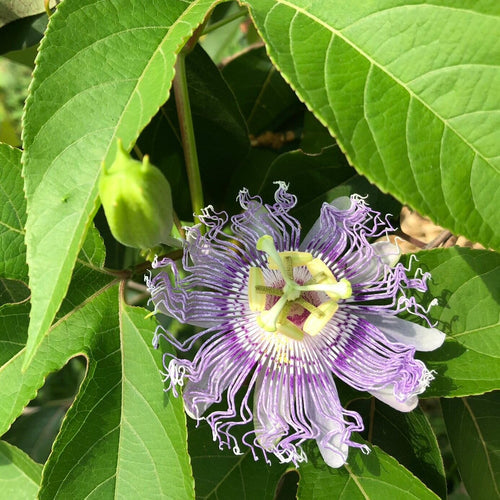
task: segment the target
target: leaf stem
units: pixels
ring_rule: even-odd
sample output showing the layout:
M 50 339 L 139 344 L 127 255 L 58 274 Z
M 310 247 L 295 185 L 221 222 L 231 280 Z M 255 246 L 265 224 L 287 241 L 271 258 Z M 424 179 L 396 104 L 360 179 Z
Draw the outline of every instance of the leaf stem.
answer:
M 198 217 L 204 207 L 203 193 L 194 133 L 190 103 L 189 99 L 185 65 L 185 54 L 181 51 L 178 56 L 175 68 L 175 76 L 173 82 L 177 112 L 179 123 L 189 186 L 193 211 L 196 219 L 199 221 Z

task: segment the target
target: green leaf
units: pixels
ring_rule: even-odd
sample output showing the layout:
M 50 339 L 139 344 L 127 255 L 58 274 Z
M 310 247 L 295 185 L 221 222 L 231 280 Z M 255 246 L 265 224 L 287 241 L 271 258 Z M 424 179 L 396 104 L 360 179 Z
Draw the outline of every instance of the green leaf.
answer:
M 351 448 L 349 452 L 348 463 L 339 469 L 332 469 L 323 462 L 316 445 L 310 445 L 307 450 L 308 462 L 300 465 L 298 470 L 300 477 L 297 499 L 302 500 L 329 500 L 333 498 L 351 500 L 357 499 L 384 500 L 389 498 L 402 499 L 437 499 L 438 497 L 393 458 L 386 454 L 376 446 L 370 446 L 371 450 L 369 454 L 365 455 L 357 449 Z
M 24 228 L 26 220 L 26 203 L 23 190 L 23 181 L 21 177 L 21 151 L 4 144 L 0 144 L 0 264 L 0 277 L 27 281 L 28 269 L 26 262 L 26 250 L 24 242 Z
M 349 410 L 359 411 L 365 423 L 366 434 L 371 437 L 370 441 L 394 458 L 422 481 L 430 489 L 442 498 L 446 497 L 447 487 L 443 462 L 437 440 L 427 418 L 420 408 L 407 413 L 397 411 L 387 405 L 373 399 L 366 401 L 359 400 L 349 405 Z
M 302 105 L 288 85 L 283 79 L 266 55 L 264 47 L 261 47 L 245 51 L 240 55 L 230 60 L 228 64 L 224 66 L 222 73 L 235 95 L 248 126 L 249 132 L 255 136 L 268 130 L 274 130 L 293 114 L 302 109 Z
M 4 433 L 42 384 L 47 374 L 59 369 L 73 356 L 84 353 L 88 360 L 87 374 L 77 398 L 69 411 L 45 469 L 40 498 L 66 498 L 78 491 L 78 498 L 84 498 L 93 491 L 103 495 L 125 496 L 135 488 L 141 488 L 135 496 L 145 495 L 149 498 L 166 498 L 167 493 L 181 499 L 194 497 L 186 442 L 185 419 L 181 400 L 164 396 L 162 379 L 158 371 L 163 355 L 150 346 L 156 322 L 152 319 L 144 319 L 146 310 L 119 304 L 118 286 L 110 284 L 68 313 L 53 326 L 49 336 L 45 337 L 32 362 L 24 373 L 22 369 L 23 350 L 0 367 L 0 433 Z
M 437 3 L 418 3 L 401 0 L 382 0 L 375 2 L 353 0 L 347 5 L 343 2 L 307 2 L 303 0 L 247 0 L 255 23 L 266 43 L 271 59 L 300 97 L 336 138 L 354 166 L 382 189 L 457 234 L 461 234 L 488 247 L 500 248 L 500 213 L 492 201 L 500 189 L 500 155 L 498 138 L 500 93 L 491 91 L 500 85 L 500 55 L 497 42 L 500 18 L 500 4 L 496 1 L 444 0 Z
M 420 353 L 419 357 L 424 360 L 428 368 L 436 371 L 435 378 L 424 394 L 426 397 L 441 396 L 463 396 L 483 393 L 500 388 L 500 329 L 499 325 L 500 309 L 500 291 L 498 287 L 500 280 L 500 255 L 494 252 L 456 247 L 417 253 L 418 263 L 411 266 L 431 273 L 433 279 L 429 281 L 429 291 L 424 297 L 416 293 L 417 301 L 427 305 L 433 297 L 438 298 L 438 305 L 432 308 L 430 314 L 432 321 L 439 321 L 438 327 L 448 335 L 444 345 L 432 352 Z
M 298 197 L 297 207 L 293 211 L 294 216 L 298 217 L 305 231 L 310 228 L 319 216 L 321 207 L 324 202 L 328 203 L 339 197 L 357 193 L 363 196 L 369 195 L 368 201 L 373 208 L 380 210 L 384 213 L 399 213 L 401 205 L 389 196 L 382 193 L 368 182 L 352 168 L 348 164 L 343 154 L 337 146 L 330 146 L 318 154 L 308 155 L 299 150 L 285 153 L 276 158 L 266 171 L 260 183 L 259 193 L 267 200 L 272 200 L 276 186 L 273 182 L 285 180 L 290 185 L 290 191 Z
M 288 466 L 287 464 L 279 464 L 274 458 L 272 465 L 268 465 L 260 455 L 258 461 L 255 460 L 249 448 L 244 448 L 242 455 L 235 455 L 232 450 L 225 449 L 220 450 L 212 438 L 212 433 L 208 424 L 202 422 L 197 428 L 190 419 L 189 424 L 189 448 L 195 481 L 196 491 L 196 498 L 200 500 L 211 500 L 231 498 L 238 494 L 243 498 L 265 500 L 273 500 L 279 480 L 285 472 Z
M 161 365 L 161 352 L 152 350 L 151 340 L 155 325 L 154 319 L 145 320 L 146 310 L 118 304 L 116 290 L 111 290 L 89 305 L 90 309 L 84 317 L 102 315 L 102 323 L 96 331 L 95 342 L 91 349 L 87 377 L 73 406 L 69 411 L 45 469 L 40 499 L 66 498 L 76 490 L 82 499 L 92 494 L 100 496 L 162 498 L 169 497 L 182 499 L 195 497 L 187 453 L 185 419 L 181 400 L 164 396 L 162 380 L 157 368 Z
M 15 355 L 24 348 L 27 337 L 27 332 L 29 321 L 29 314 L 30 306 L 28 302 L 17 304 L 10 304 L 0 307 L 0 367 L 9 361 Z
M 0 488 L 4 497 L 10 500 L 19 500 L 36 499 L 41 478 L 42 466 L 34 462 L 23 452 L 17 448 L 0 440 Z
M 458 399 L 442 399 L 441 403 L 449 440 L 463 481 L 472 499 L 491 499 L 500 497 L 500 439 L 498 431 L 500 427 L 500 392 L 494 392 L 480 396 Z
M 27 366 L 48 329 L 67 290 L 72 269 L 88 228 L 98 206 L 97 185 L 102 160 L 112 162 L 116 149 L 116 138 L 120 137 L 128 148 L 168 96 L 173 76 L 176 55 L 209 11 L 220 0 L 171 0 L 167 9 L 163 1 L 137 0 L 85 0 L 80 2 L 62 2 L 53 16 L 41 45 L 24 117 L 24 172 L 28 211 L 26 242 L 32 294 L 32 312 L 25 360 Z

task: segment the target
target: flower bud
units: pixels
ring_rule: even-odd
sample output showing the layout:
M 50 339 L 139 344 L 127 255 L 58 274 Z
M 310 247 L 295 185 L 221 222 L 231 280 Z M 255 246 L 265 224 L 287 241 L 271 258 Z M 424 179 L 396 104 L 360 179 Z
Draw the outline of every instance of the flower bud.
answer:
M 116 157 L 113 163 L 109 168 L 103 165 L 99 182 L 99 193 L 109 226 L 113 235 L 118 241 L 127 246 L 146 249 L 169 241 L 173 222 L 173 212 L 170 185 L 167 180 L 158 168 L 150 164 L 148 156 L 144 156 L 143 163 L 131 158 L 119 139 Z

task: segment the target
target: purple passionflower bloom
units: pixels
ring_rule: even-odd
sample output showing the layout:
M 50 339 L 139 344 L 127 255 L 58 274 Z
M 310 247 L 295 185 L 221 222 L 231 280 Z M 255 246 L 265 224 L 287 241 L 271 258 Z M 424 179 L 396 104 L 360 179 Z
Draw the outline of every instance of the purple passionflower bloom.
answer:
M 165 379 L 175 394 L 181 385 L 186 412 L 193 418 L 206 420 L 220 446 L 229 446 L 238 454 L 241 443 L 250 446 L 255 457 L 256 447 L 275 455 L 282 461 L 297 464 L 307 459 L 300 445 L 307 439 L 315 439 L 326 464 L 338 468 L 346 462 L 350 445 L 368 452 L 368 447 L 351 441 L 351 432 L 364 430 L 360 415 L 341 406 L 335 384 L 335 376 L 356 389 L 367 392 L 400 411 L 411 411 L 434 376 L 421 361 L 414 358 L 415 352 L 434 350 L 442 344 L 445 334 L 430 326 L 426 328 L 397 317 L 403 310 L 424 318 L 426 311 L 406 294 L 411 288 L 425 292 L 428 273 L 409 278 L 408 270 L 399 262 L 399 249 L 388 241 L 369 243 L 375 238 L 387 234 L 390 225 L 359 196 L 343 197 L 322 206 L 319 218 L 301 242 L 300 223 L 288 213 L 296 205 L 296 197 L 288 193 L 285 183 L 278 183 L 274 204 L 270 205 L 242 190 L 238 198 L 244 212 L 230 218 L 230 232 L 224 231 L 229 217 L 208 207 L 200 219 L 207 229 L 204 235 L 198 225 L 188 229 L 183 258 L 184 277 L 180 276 L 174 263 L 168 259 L 154 262 L 153 267 L 165 269 L 147 281 L 156 310 L 182 322 L 202 327 L 202 331 L 182 344 L 167 332 L 161 333 L 180 351 L 194 350 L 195 343 L 202 341 L 192 360 L 165 354 Z M 238 441 L 233 432 L 235 427 L 250 423 L 254 425 Z M 226 408 L 209 411 L 209 407 L 224 400 Z M 238 391 L 243 397 L 236 402 Z

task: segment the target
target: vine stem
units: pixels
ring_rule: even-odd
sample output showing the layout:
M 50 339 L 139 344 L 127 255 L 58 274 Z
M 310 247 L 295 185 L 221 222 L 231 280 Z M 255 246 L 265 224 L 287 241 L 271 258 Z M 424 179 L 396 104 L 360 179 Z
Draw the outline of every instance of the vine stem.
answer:
M 208 26 L 203 30 L 203 36 L 223 26 L 228 24 L 241 17 L 245 17 L 248 13 L 246 9 L 243 9 L 233 14 L 228 16 L 223 19 Z
M 199 216 L 204 206 L 203 193 L 194 133 L 190 103 L 189 99 L 185 65 L 185 54 L 182 50 L 178 55 L 175 67 L 175 76 L 173 82 L 176 106 L 182 140 L 192 206 L 195 217 L 195 221 L 199 221 Z

